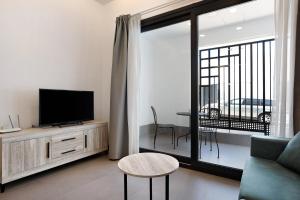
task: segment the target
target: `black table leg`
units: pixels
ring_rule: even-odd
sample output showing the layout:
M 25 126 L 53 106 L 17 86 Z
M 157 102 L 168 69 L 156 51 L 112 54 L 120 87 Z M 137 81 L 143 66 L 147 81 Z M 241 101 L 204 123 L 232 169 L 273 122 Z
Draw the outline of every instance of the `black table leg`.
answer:
M 150 200 L 152 200 L 152 178 L 150 178 Z
M 5 184 L 0 184 L 1 189 L 1 193 L 4 193 L 5 191 Z
M 166 194 L 166 200 L 169 200 L 169 175 L 167 175 L 166 178 L 166 183 L 165 181 L 166 186 L 165 188 L 166 192 L 165 190 Z
M 127 200 L 128 199 L 127 190 L 127 174 L 124 174 L 124 200 Z

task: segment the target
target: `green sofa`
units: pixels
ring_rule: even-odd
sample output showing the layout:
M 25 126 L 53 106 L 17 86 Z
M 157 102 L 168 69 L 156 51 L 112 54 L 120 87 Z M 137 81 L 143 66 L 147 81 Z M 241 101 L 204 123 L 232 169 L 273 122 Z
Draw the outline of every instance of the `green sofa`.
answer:
M 269 137 L 264 137 L 252 136 L 251 141 L 251 158 L 247 162 L 243 172 L 240 189 L 239 199 L 252 200 L 300 200 L 300 175 L 295 172 L 288 169 L 280 165 L 276 161 L 279 156 L 285 148 L 288 143 L 289 139 L 278 138 L 267 136 Z

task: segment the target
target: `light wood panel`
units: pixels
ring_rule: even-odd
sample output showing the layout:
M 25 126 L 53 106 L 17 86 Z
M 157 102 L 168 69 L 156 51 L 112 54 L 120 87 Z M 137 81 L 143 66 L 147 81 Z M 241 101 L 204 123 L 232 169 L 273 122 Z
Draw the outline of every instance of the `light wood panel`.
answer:
M 3 145 L 3 153 L 2 151 L 3 159 L 3 175 L 4 177 L 20 173 L 24 170 L 24 141 L 17 141 L 19 142 L 14 142 L 6 144 Z
M 83 131 L 80 131 L 76 132 L 70 132 L 65 134 L 53 136 L 52 138 L 52 142 L 53 144 L 58 143 L 66 143 L 70 142 L 71 143 L 75 140 L 81 140 L 82 142 L 83 138 Z
M 44 137 L 46 138 L 41 138 L 28 140 L 24 141 L 24 170 L 30 170 L 43 165 L 47 164 L 50 158 L 50 149 L 48 149 L 48 144 L 50 144 L 50 138 Z
M 95 129 L 90 129 L 85 132 L 85 141 L 86 139 L 85 146 L 85 152 L 88 152 L 100 150 L 106 150 L 108 147 L 108 138 L 107 129 L 104 125 L 104 127 L 99 127 Z
M 101 137 L 100 138 L 100 144 L 101 150 L 105 150 L 108 149 L 108 131 L 107 127 L 103 126 L 99 128 L 100 130 Z
M 141 177 L 158 177 L 167 175 L 172 173 L 175 171 L 179 168 L 179 162 L 174 158 L 168 155 L 157 153 L 137 153 L 139 154 L 134 154 L 123 158 L 118 162 L 118 166 L 124 173 L 132 176 Z

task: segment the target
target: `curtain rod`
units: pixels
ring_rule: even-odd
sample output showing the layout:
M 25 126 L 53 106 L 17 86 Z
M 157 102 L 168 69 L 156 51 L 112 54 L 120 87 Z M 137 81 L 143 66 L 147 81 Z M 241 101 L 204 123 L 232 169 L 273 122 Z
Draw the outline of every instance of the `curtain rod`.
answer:
M 136 14 L 144 15 L 148 14 L 152 12 L 154 12 L 161 9 L 174 5 L 178 3 L 184 2 L 188 0 L 176 0 L 166 3 L 160 5 L 149 9 L 143 11 Z

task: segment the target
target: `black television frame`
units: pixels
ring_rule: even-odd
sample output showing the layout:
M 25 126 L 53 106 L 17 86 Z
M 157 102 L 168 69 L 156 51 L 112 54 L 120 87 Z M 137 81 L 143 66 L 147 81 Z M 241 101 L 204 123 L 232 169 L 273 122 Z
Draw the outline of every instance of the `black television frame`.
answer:
M 94 108 L 95 110 L 94 103 L 94 91 L 89 91 L 77 90 L 73 90 L 55 89 L 49 89 L 39 88 L 39 127 L 52 126 L 58 126 L 60 127 L 74 125 L 78 125 L 83 124 L 84 121 L 89 121 L 94 120 Z M 41 118 L 42 113 L 41 110 L 41 101 L 40 94 L 41 96 L 41 91 L 57 91 L 74 92 L 79 92 L 77 93 L 84 92 L 88 92 L 92 93 L 93 101 L 91 114 L 92 118 L 90 119 L 72 120 L 63 122 L 51 123 L 42 123 Z

